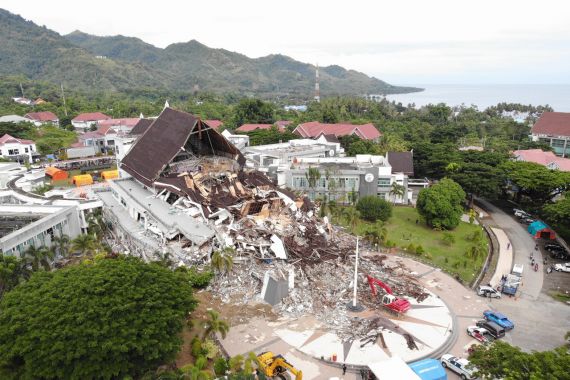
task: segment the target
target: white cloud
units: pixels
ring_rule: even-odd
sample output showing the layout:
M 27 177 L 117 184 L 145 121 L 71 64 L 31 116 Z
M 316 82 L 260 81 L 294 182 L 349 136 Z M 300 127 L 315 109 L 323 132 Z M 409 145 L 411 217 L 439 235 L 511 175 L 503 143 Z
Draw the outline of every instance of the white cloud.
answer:
M 325 64 L 339 64 L 390 81 L 409 83 L 464 82 L 482 81 L 500 83 L 570 82 L 567 66 L 570 49 L 570 5 L 563 1 L 548 0 L 540 2 L 528 0 L 477 1 L 443 0 L 432 1 L 412 0 L 396 2 L 380 1 L 269 1 L 265 0 L 233 1 L 211 0 L 207 2 L 126 2 L 103 0 L 96 2 L 65 1 L 49 2 L 34 0 L 2 0 L 2 7 L 63 34 L 77 29 L 97 35 L 112 35 L 119 34 L 138 37 L 157 46 L 164 47 L 171 43 L 195 39 L 209 46 L 235 51 L 254 57 L 280 52 L 306 62 Z

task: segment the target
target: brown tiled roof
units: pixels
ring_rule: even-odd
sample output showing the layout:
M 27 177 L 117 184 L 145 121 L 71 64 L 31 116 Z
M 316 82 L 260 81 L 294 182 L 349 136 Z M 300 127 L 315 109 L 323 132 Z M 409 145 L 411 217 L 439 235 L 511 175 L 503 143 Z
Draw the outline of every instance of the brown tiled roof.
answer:
M 195 155 L 222 155 L 234 158 L 243 166 L 245 162 L 243 155 L 219 133 L 202 122 L 196 116 L 169 108 L 165 108 L 157 119 L 150 125 L 146 131 L 137 141 L 122 161 L 121 168 L 141 182 L 148 186 L 158 179 L 165 168 L 188 142 Z
M 80 114 L 73 119 L 71 120 L 74 121 L 78 122 L 91 121 L 95 121 L 111 119 L 111 117 L 100 112 L 95 112 L 91 113 L 84 113 Z
M 413 156 L 412 152 L 387 152 L 387 158 L 392 168 L 392 173 L 403 173 L 409 176 L 413 176 L 414 172 L 413 163 Z
M 142 135 L 148 128 L 152 123 L 155 120 L 151 119 L 140 119 L 130 132 L 131 135 Z
M 544 112 L 532 128 L 532 134 L 538 134 L 560 136 L 570 136 L 570 113 L 554 112 Z
M 53 113 L 49 111 L 45 111 L 41 112 L 32 112 L 25 115 L 23 116 L 26 118 L 37 121 L 57 121 L 58 117 Z

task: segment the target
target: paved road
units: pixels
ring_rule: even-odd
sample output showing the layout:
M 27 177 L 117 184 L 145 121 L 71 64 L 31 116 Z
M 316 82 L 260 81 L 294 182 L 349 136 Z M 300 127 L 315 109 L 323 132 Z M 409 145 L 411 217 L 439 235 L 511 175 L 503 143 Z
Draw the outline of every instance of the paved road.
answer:
M 497 226 L 505 231 L 513 247 L 514 259 L 514 264 L 524 264 L 524 269 L 523 282 L 521 288 L 521 294 L 520 298 L 530 300 L 535 300 L 539 298 L 542 288 L 543 282 L 542 257 L 540 251 L 535 251 L 535 241 L 528 232 L 525 225 L 520 224 L 514 217 L 506 213 L 497 207 L 482 199 L 477 200 L 486 210 Z M 530 268 L 530 256 L 531 252 L 539 264 L 540 270 L 536 272 Z
M 498 227 L 503 229 L 509 238 L 514 249 L 514 263 L 523 263 L 525 267 L 523 278 L 522 293 L 520 297 L 511 298 L 505 297 L 499 300 L 488 300 L 489 308 L 501 311 L 512 319 L 515 324 L 515 329 L 508 333 L 505 338 L 506 341 L 527 351 L 535 350 L 539 351 L 550 350 L 564 344 L 564 335 L 570 328 L 570 306 L 554 300 L 542 291 L 544 272 L 541 253 L 534 250 L 535 243 L 526 230 L 526 226 L 521 224 L 512 216 L 483 200 L 479 200 Z M 537 273 L 530 269 L 529 257 L 530 252 L 534 252 L 534 257 L 539 259 L 540 269 Z

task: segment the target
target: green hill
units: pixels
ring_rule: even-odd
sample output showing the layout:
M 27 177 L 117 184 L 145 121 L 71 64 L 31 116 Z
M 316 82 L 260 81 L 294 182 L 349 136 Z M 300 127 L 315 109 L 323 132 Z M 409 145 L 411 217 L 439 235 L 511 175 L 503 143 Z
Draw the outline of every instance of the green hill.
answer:
M 116 91 L 141 88 L 182 91 L 208 91 L 218 93 L 235 93 L 265 97 L 282 96 L 311 98 L 314 92 L 315 67 L 281 55 L 271 55 L 255 59 L 223 49 L 210 48 L 194 40 L 184 43 L 176 43 L 160 49 L 137 38 L 121 36 L 99 37 L 76 31 L 64 36 L 0 9 L 0 75 L 24 75 L 29 78 L 61 83 L 76 90 L 99 91 Z M 420 89 L 394 86 L 380 80 L 352 70 L 346 70 L 339 66 L 329 66 L 320 69 L 321 96 L 412 92 Z

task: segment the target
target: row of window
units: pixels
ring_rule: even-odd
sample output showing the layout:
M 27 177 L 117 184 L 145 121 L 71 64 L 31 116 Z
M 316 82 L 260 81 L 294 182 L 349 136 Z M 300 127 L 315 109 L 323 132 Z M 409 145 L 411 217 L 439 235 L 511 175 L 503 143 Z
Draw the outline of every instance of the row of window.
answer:
M 8 155 L 12 156 L 13 155 L 19 155 L 20 153 L 20 149 L 8 149 Z M 26 147 L 25 149 L 24 147 L 24 153 L 29 153 L 30 149 Z
M 355 178 L 345 177 L 343 178 L 330 178 L 327 182 L 327 178 L 320 178 L 316 183 L 314 187 L 317 188 L 339 189 L 354 190 L 358 190 L 359 179 Z M 292 188 L 309 188 L 309 182 L 305 176 L 294 176 L 292 179 Z
M 58 223 L 50 228 L 31 238 L 19 244 L 10 250 L 13 253 L 17 252 L 22 255 L 30 246 L 40 247 L 46 245 L 46 236 L 50 235 L 50 241 L 54 238 L 56 230 L 59 237 L 63 234 L 63 226 L 67 224 L 67 220 L 63 220 L 62 222 Z

